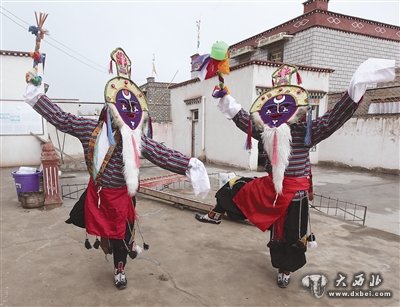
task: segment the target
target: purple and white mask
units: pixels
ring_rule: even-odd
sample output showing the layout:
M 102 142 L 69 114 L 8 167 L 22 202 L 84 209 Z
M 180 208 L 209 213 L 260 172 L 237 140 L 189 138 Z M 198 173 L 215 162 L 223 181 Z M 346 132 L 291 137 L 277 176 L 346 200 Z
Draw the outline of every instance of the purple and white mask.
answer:
M 133 130 L 137 128 L 142 118 L 142 114 L 143 112 L 140 104 L 137 98 L 130 90 L 122 89 L 117 93 L 115 101 L 115 106 L 123 121 L 127 124 L 129 128 Z
M 278 127 L 284 123 L 288 122 L 291 117 L 296 113 L 297 109 L 296 102 L 293 96 L 284 94 L 278 95 L 269 99 L 261 108 L 259 112 L 261 118 L 264 123 L 272 128 L 273 127 Z

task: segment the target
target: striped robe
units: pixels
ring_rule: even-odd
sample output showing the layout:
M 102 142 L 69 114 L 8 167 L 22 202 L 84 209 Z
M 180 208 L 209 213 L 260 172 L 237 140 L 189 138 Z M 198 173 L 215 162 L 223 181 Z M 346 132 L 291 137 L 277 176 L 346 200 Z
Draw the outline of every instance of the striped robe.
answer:
M 78 138 L 82 144 L 86 163 L 88 158 L 89 142 L 92 133 L 98 124 L 97 120 L 80 117 L 74 115 L 63 111 L 60 107 L 55 104 L 45 95 L 42 95 L 33 107 L 41 115 L 51 124 L 61 131 L 65 133 L 69 134 Z M 151 139 L 143 134 L 141 140 L 142 155 L 151 162 L 160 167 L 179 174 L 185 175 L 188 168 L 190 158 L 177 151 L 172 150 L 161 144 Z M 98 184 L 103 187 L 114 188 L 125 186 L 125 182 L 123 170 L 122 144 L 118 143 L 113 154 Z
M 271 230 L 271 240 L 268 244 L 270 251 L 272 265 L 277 268 L 293 272 L 304 266 L 306 262 L 305 249 L 297 247 L 301 238 L 307 234 L 308 212 L 307 192 L 303 188 L 294 186 L 295 192 L 292 200 L 288 199 L 284 201 L 286 204 L 279 214 L 270 214 L 276 209 L 268 197 L 275 194 L 275 190 L 272 184 L 263 186 L 264 182 L 269 182 L 267 177 L 255 179 L 243 187 L 235 196 L 236 205 L 242 210 L 246 217 L 256 225 L 263 215 L 269 224 L 263 223 L 262 231 L 268 228 Z M 354 102 L 346 92 L 333 108 L 320 117 L 312 121 L 312 147 L 331 135 L 343 125 L 355 112 L 359 104 Z M 295 178 L 304 179 L 311 176 L 311 167 L 309 155 L 310 148 L 303 145 L 306 133 L 306 122 L 289 125 L 292 137 L 291 152 L 289 163 L 284 174 L 287 179 Z M 242 108 L 233 119 L 237 127 L 247 133 L 250 114 Z M 252 124 L 252 136 L 261 142 L 261 134 Z M 270 162 L 267 156 L 267 164 L 266 169 L 270 169 Z
M 353 101 L 346 92 L 336 104 L 333 109 L 328 111 L 322 116 L 312 121 L 311 147 L 317 144 L 331 135 L 343 125 L 348 120 L 349 120 L 356 110 L 359 105 Z M 290 125 L 292 138 L 291 149 L 291 154 L 289 158 L 289 164 L 285 171 L 285 176 L 292 177 L 308 177 L 311 173 L 311 168 L 309 156 L 309 152 L 310 148 L 305 146 L 304 142 L 306 131 L 306 122 L 302 122 Z M 250 116 L 248 112 L 243 109 L 241 109 L 233 119 L 237 127 L 246 133 Z M 252 125 L 252 137 L 260 141 L 261 139 L 261 132 L 255 129 L 255 125 Z M 270 162 L 267 156 L 267 163 L 271 163 Z
M 124 165 L 122 153 L 122 140 L 117 144 L 102 174 L 94 185 L 92 173 L 87 190 L 84 209 L 85 214 L 85 226 L 87 233 L 94 235 L 117 240 L 126 238 L 126 223 L 132 224 L 135 218 L 135 209 L 132 203 L 132 200 L 128 193 L 124 176 Z M 61 131 L 76 137 L 79 139 L 82 145 L 87 166 L 90 173 L 90 164 L 89 143 L 92 137 L 92 134 L 99 122 L 95 120 L 79 117 L 63 111 L 60 107 L 52 103 L 48 96 L 42 95 L 33 107 L 41 115 L 51 124 Z M 188 169 L 190 158 L 177 151 L 172 150 L 142 134 L 141 141 L 141 145 L 142 155 L 147 159 L 158 166 L 173 172 L 184 175 Z

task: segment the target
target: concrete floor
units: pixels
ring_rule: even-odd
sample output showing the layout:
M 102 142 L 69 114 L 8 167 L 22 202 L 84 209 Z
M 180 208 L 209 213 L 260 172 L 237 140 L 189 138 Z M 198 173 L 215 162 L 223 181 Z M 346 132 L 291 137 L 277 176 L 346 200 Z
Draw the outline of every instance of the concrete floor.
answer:
M 389 232 L 348 222 L 318 213 L 312 214 L 313 232 L 317 235 L 318 248 L 307 250 L 307 265 L 292 275 L 291 283 L 287 289 L 281 289 L 276 286 L 276 272 L 271 266 L 266 244 L 270 236 L 249 225 L 224 220 L 221 225 L 202 224 L 194 220 L 194 211 L 178 209 L 164 202 L 139 196 L 137 209 L 141 217 L 141 227 L 146 241 L 151 248 L 127 264 L 128 288 L 120 292 L 113 286 L 112 259 L 108 263 L 101 250 L 85 250 L 84 245 L 85 234 L 83 230 L 64 223 L 75 201 L 68 200 L 60 207 L 52 209 L 24 209 L 18 202 L 11 173 L 12 169 L 0 169 L 1 181 L 1 306 L 349 306 L 399 306 L 399 282 L 400 238 L 395 231 Z M 383 228 L 388 224 L 399 225 L 399 208 L 398 177 L 320 168 L 314 168 L 315 191 L 321 194 L 338 193 L 332 196 L 368 206 L 367 224 L 377 219 L 376 226 Z M 390 290 L 392 298 L 329 298 L 326 292 L 320 300 L 311 295 L 310 291 L 301 285 L 301 278 L 310 274 L 324 274 L 328 279 L 326 290 L 357 290 L 351 284 L 353 276 L 364 272 L 365 282 L 361 290 Z M 142 178 L 169 173 L 154 167 L 147 167 L 142 170 Z M 74 177 L 64 178 L 61 183 L 86 183 L 86 173 L 79 173 Z M 367 287 L 371 274 L 379 274 L 383 282 L 375 288 Z M 335 288 L 339 272 L 347 276 L 348 288 Z M 222 170 L 215 166 L 207 166 L 209 173 Z M 247 175 L 242 170 L 237 173 Z

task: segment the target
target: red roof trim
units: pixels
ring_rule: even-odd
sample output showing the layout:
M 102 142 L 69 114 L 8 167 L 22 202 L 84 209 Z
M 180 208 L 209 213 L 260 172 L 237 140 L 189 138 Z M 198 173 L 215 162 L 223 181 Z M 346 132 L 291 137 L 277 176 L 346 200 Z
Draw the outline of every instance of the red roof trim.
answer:
M 336 31 L 350 34 L 355 35 L 360 35 L 365 36 L 376 39 L 386 41 L 390 41 L 399 42 L 400 44 L 400 39 L 398 40 L 394 39 L 390 39 L 379 37 L 373 35 L 360 33 L 355 32 L 351 32 L 332 27 L 326 26 L 311 26 L 313 27 L 309 27 L 297 32 L 298 33 L 308 30 L 311 28 L 319 28 L 332 30 Z
M 0 55 L 10 56 L 25 57 L 30 57 L 30 53 L 28 52 L 18 51 L 4 50 L 0 50 Z
M 268 36 L 276 34 L 280 32 L 288 32 L 288 34 L 294 34 L 315 26 L 327 27 L 343 31 L 345 32 L 358 34 L 386 40 L 396 41 L 400 41 L 400 27 L 398 26 L 387 24 L 380 22 L 369 20 L 357 17 L 350 16 L 328 11 L 324 11 L 318 9 L 299 16 L 284 23 L 270 29 L 248 38 L 230 46 L 230 48 L 237 48 L 246 45 L 251 45 L 255 44 L 256 39 L 264 36 Z M 345 24 L 345 28 L 335 23 L 331 24 L 324 19 L 326 15 L 346 21 Z M 361 29 L 350 27 L 352 22 L 360 22 L 368 24 L 366 26 Z M 373 32 L 376 25 L 385 29 L 385 33 L 376 34 Z M 306 24 L 293 28 L 296 23 L 307 18 L 308 20 Z
M 267 66 L 276 67 L 280 67 L 280 66 L 285 63 L 279 62 L 270 61 L 256 60 L 250 60 L 252 61 L 245 62 L 241 64 L 236 65 L 230 68 L 231 71 L 239 69 L 246 66 L 254 65 Z M 311 66 L 303 65 L 294 65 L 299 68 L 299 70 L 309 71 L 320 72 L 325 72 L 330 73 L 334 72 L 334 69 L 324 68 Z

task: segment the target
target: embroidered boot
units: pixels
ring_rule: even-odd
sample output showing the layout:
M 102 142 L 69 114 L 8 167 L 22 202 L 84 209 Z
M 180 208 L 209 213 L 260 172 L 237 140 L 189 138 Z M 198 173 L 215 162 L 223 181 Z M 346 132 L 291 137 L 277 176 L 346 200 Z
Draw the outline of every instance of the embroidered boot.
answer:
M 115 268 L 114 272 L 114 276 L 115 286 L 120 290 L 124 289 L 127 285 L 127 281 L 124 270 L 123 262 L 121 261 L 120 261 L 117 268 Z
M 282 288 L 286 288 L 288 285 L 290 281 L 290 272 L 278 272 L 277 281 L 278 286 Z M 287 273 L 289 274 L 286 274 Z
M 195 217 L 198 221 L 206 223 L 219 224 L 221 223 L 221 220 L 222 214 L 211 210 L 211 211 L 206 214 L 204 214 L 196 213 Z

